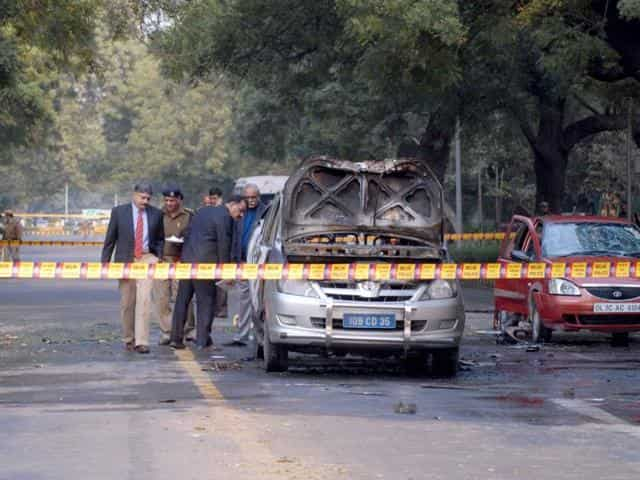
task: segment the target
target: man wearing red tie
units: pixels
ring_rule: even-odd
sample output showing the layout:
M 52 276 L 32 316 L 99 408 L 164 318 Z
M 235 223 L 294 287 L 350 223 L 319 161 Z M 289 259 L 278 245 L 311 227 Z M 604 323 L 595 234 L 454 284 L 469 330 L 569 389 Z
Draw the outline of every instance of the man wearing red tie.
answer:
M 149 204 L 153 193 L 151 184 L 140 182 L 134 186 L 132 202 L 113 208 L 102 251 L 101 260 L 104 263 L 110 262 L 115 247 L 114 261 L 124 263 L 140 262 L 145 263 L 156 263 L 162 255 L 164 240 L 163 212 Z M 123 329 L 123 338 L 127 350 L 145 354 L 149 352 L 149 331 L 152 308 L 151 299 L 153 280 L 119 280 L 119 286 L 121 297 L 121 317 Z

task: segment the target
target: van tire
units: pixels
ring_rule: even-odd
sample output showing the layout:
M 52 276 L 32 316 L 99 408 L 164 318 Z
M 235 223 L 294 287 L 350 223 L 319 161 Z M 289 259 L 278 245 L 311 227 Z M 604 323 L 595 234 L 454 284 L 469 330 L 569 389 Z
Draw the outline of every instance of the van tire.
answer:
M 263 344 L 264 340 L 264 313 L 259 315 L 260 319 L 253 323 L 253 335 L 254 339 L 253 348 L 254 358 L 257 360 L 264 360 L 264 348 Z
M 459 356 L 459 347 L 437 350 L 432 353 L 432 365 L 433 373 L 438 376 L 448 377 L 452 377 L 456 375 L 458 370 Z
M 285 346 L 274 344 L 270 340 L 268 319 L 265 319 L 263 326 L 264 326 L 263 333 L 264 331 L 263 342 L 263 357 L 264 367 L 266 372 L 283 372 L 288 370 L 288 351 Z
M 410 376 L 419 376 L 423 375 L 428 372 L 428 354 L 420 352 L 408 354 L 404 362 L 406 373 Z

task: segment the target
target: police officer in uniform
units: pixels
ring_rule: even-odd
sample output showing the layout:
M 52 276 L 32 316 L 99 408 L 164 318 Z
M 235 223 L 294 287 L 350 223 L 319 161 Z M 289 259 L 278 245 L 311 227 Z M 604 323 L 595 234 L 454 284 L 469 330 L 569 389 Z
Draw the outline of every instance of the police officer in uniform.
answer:
M 183 206 L 183 194 L 179 186 L 170 183 L 163 191 L 164 201 L 163 216 L 165 239 L 162 261 L 172 263 L 179 262 L 182 254 L 182 242 L 194 212 Z M 175 303 L 178 285 L 178 280 L 156 280 L 155 291 L 155 297 L 161 333 L 159 345 L 168 345 L 170 339 L 173 311 L 172 307 Z M 187 340 L 195 340 L 195 325 L 193 308 L 190 303 L 185 328 L 185 336 Z
M 4 240 L 13 241 L 22 241 L 22 226 L 19 219 L 15 218 L 13 212 L 7 209 L 4 213 L 5 220 L 4 225 Z M 9 246 L 5 248 L 8 255 L 8 260 L 16 262 L 19 261 L 19 246 Z

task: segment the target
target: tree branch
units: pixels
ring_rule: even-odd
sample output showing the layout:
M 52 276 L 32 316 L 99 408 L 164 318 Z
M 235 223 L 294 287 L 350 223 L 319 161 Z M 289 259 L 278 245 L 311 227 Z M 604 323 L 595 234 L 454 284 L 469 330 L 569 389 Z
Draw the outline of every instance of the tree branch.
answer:
M 536 135 L 531 125 L 526 117 L 525 113 L 521 107 L 517 107 L 512 104 L 504 105 L 505 109 L 516 119 L 522 132 L 526 139 L 533 148 L 535 148 L 536 140 Z
M 596 80 L 608 83 L 612 83 L 626 79 L 630 76 L 620 64 L 610 68 L 605 68 L 600 61 L 591 64 L 588 70 L 588 75 Z
M 576 92 L 574 92 L 573 95 L 574 97 L 581 105 L 592 113 L 596 115 L 604 115 L 604 113 L 600 111 L 598 111 L 595 107 L 590 104 Z
M 563 148 L 567 151 L 569 151 L 578 143 L 588 137 L 601 132 L 623 130 L 626 126 L 626 115 L 594 115 L 573 123 L 565 128 L 563 134 Z

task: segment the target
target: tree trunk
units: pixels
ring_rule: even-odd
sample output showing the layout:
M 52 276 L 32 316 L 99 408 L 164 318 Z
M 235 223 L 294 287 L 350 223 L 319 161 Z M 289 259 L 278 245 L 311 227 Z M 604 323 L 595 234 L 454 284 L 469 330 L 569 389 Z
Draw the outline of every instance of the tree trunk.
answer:
M 432 130 L 430 129 L 421 136 L 419 144 L 407 142 L 401 144 L 398 150 L 398 156 L 402 158 L 415 158 L 423 162 L 430 168 L 441 183 L 443 183 L 450 155 L 450 151 L 451 133 L 438 130 Z
M 564 138 L 564 100 L 541 102 L 540 109 L 540 115 L 537 136 L 528 139 L 534 155 L 534 169 L 536 177 L 536 203 L 534 211 L 538 212 L 540 203 L 544 201 L 548 203 L 551 213 L 561 213 L 565 187 L 565 181 L 568 159 L 568 151 L 565 147 Z
M 568 154 L 555 146 L 548 148 L 536 148 L 534 152 L 535 161 L 534 166 L 536 177 L 536 211 L 538 211 L 539 204 L 544 201 L 548 203 L 550 208 L 551 213 L 561 213 L 565 190 L 565 182 L 568 159 Z

